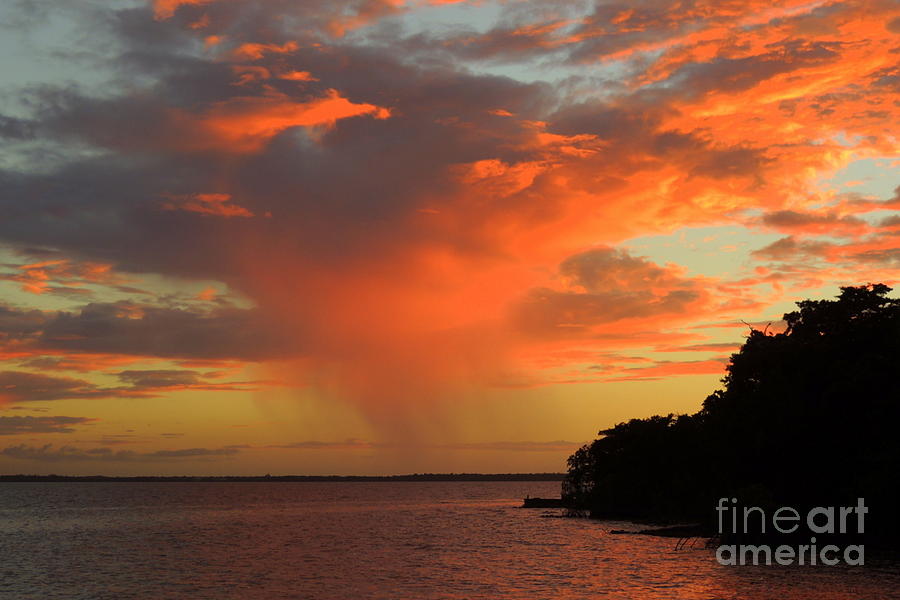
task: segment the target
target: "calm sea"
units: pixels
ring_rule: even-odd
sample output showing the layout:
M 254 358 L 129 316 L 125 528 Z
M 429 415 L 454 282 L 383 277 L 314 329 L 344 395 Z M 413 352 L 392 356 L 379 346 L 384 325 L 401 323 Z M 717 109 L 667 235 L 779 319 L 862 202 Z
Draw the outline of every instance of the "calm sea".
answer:
M 608 531 L 628 524 L 541 517 L 547 511 L 517 508 L 524 496 L 558 495 L 558 482 L 369 483 L 111 483 L 7 484 L 0 486 L 0 597 L 8 599 L 265 599 L 296 598 L 321 600 L 392 599 L 549 599 L 553 598 L 807 600 L 900 598 L 900 565 L 870 561 L 865 567 L 719 567 L 710 549 L 675 550 L 675 540 L 640 536 L 611 535 Z

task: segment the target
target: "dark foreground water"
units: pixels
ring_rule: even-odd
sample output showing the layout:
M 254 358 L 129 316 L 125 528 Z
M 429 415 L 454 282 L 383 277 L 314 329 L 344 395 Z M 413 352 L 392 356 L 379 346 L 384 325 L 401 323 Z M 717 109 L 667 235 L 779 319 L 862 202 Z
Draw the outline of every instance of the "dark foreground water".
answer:
M 638 536 L 611 535 L 608 531 L 628 524 L 541 517 L 546 511 L 516 508 L 526 494 L 546 496 L 558 494 L 558 483 L 531 482 L 463 483 L 398 482 L 386 483 L 121 483 L 3 484 L 0 488 L 0 597 L 12 599 L 266 599 L 297 598 L 321 600 L 390 599 L 548 599 L 552 598 L 830 600 L 900 598 L 900 566 L 868 560 L 866 567 L 719 567 L 711 551 L 698 548 L 675 551 L 675 540 Z

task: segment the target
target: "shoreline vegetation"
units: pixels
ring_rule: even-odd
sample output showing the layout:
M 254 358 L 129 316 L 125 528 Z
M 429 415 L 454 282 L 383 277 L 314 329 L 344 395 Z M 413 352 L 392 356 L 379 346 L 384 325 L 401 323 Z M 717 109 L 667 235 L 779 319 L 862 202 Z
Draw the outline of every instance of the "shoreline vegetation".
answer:
M 514 482 L 543 481 L 563 481 L 565 473 L 512 473 L 490 474 L 468 473 L 417 473 L 413 474 L 381 476 L 343 475 L 222 476 L 107 476 L 27 475 L 23 474 L 11 475 L 0 475 L 0 483 L 31 482 L 214 482 L 449 482 L 510 481 Z
M 864 531 L 852 537 L 878 546 L 896 548 L 900 539 L 900 490 L 897 483 L 900 472 L 900 377 L 900 300 L 886 297 L 892 289 L 881 283 L 842 288 L 837 300 L 798 301 L 799 310 L 784 314 L 785 332 L 751 329 L 744 345 L 730 358 L 722 388 L 709 395 L 698 413 L 633 419 L 599 432 L 601 437 L 577 450 L 568 460 L 568 472 L 562 485 L 561 501 L 569 511 L 600 519 L 617 519 L 664 524 L 696 523 L 701 533 L 727 541 L 766 541 L 785 538 L 767 530 L 724 530 L 715 508 L 720 499 L 730 499 L 744 510 L 752 506 L 768 515 L 780 507 L 794 507 L 803 513 L 817 507 L 853 506 L 862 498 L 868 508 Z

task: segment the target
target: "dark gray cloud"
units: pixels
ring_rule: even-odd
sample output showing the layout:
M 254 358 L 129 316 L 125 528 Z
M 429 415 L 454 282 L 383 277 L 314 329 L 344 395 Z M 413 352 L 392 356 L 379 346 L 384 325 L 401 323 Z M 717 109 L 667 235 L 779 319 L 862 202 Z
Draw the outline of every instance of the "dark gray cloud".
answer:
M 879 263 L 885 266 L 895 266 L 900 265 L 900 248 L 886 248 L 882 249 L 866 250 L 852 253 L 852 258 L 864 263 L 868 262 L 875 263 Z
M 624 250 L 607 247 L 589 250 L 569 257 L 560 264 L 559 271 L 561 275 L 571 278 L 573 284 L 582 287 L 589 292 L 611 292 L 623 287 L 631 289 L 645 287 L 652 287 L 672 281 L 672 275 L 669 271 L 643 258 L 632 256 Z
M 708 177 L 713 179 L 742 178 L 749 177 L 758 181 L 773 161 L 766 156 L 765 149 L 741 145 L 724 145 L 715 141 L 702 132 L 684 132 L 665 130 L 662 125 L 665 117 L 671 116 L 669 110 L 654 91 L 636 93 L 624 100 L 594 101 L 568 105 L 553 114 L 548 120 L 550 131 L 565 135 L 594 134 L 604 141 L 610 149 L 589 160 L 598 169 L 623 171 L 658 170 L 664 166 L 677 165 L 693 176 Z
M 85 306 L 77 313 L 60 312 L 45 325 L 37 342 L 38 346 L 67 351 L 108 353 L 164 357 L 223 359 L 258 359 L 289 354 L 294 348 L 294 341 L 285 336 L 276 323 L 268 322 L 258 311 L 230 308 L 218 308 L 205 312 L 183 309 L 142 306 L 128 302 L 113 303 L 93 303 Z
M 785 229 L 802 229 L 806 227 L 823 225 L 830 226 L 842 225 L 853 227 L 865 226 L 865 221 L 851 215 L 841 216 L 832 212 L 820 214 L 790 210 L 782 210 L 766 214 L 763 218 L 763 223 L 775 227 Z
M 551 60 L 556 63 L 574 63 L 597 62 L 613 54 L 646 44 L 658 43 L 695 30 L 707 21 L 714 21 L 716 15 L 692 10 L 671 0 L 640 2 L 596 2 L 543 0 L 539 2 L 505 3 L 496 24 L 484 33 L 470 28 L 451 30 L 443 34 L 420 34 L 406 40 L 408 50 L 433 53 L 443 51 L 462 59 L 498 62 L 523 62 L 531 60 Z
M 28 120 L 0 115 L 0 137 L 16 140 L 27 140 L 34 138 L 34 124 Z
M 811 240 L 799 240 L 792 236 L 787 236 L 752 252 L 752 255 L 758 257 L 779 260 L 783 260 L 806 257 L 821 257 L 831 248 L 835 247 L 834 243 Z
M 175 387 L 196 385 L 202 381 L 196 372 L 185 370 L 128 370 L 120 372 L 117 376 L 120 380 L 135 387 L 150 388 L 158 388 Z
M 843 244 L 818 240 L 799 240 L 792 236 L 782 238 L 764 247 L 752 252 L 754 257 L 788 262 L 793 261 L 819 259 L 826 259 L 834 262 L 837 258 L 862 264 L 871 263 L 892 266 L 900 262 L 900 249 L 888 247 L 876 247 L 892 235 L 892 231 L 885 234 L 876 235 Z
M 808 241 L 804 241 L 798 240 L 792 236 L 788 236 L 775 241 L 770 244 L 752 252 L 753 256 L 778 260 L 784 260 L 790 258 L 805 256 L 820 256 L 831 247 L 835 245 L 828 242 Z
M 522 330 L 532 335 L 553 337 L 582 335 L 598 325 L 633 318 L 644 318 L 668 314 L 688 314 L 692 304 L 702 301 L 705 295 L 701 284 L 655 264 L 643 258 L 631 256 L 627 252 L 611 248 L 597 248 L 568 257 L 560 266 L 559 271 L 573 289 L 559 290 L 543 288 L 532 289 L 515 311 L 515 321 Z
M 0 224 L 0 237 L 21 245 L 52 244 L 70 254 L 111 262 L 122 270 L 235 280 L 234 245 L 224 245 L 222 240 L 282 240 L 279 252 L 310 256 L 355 255 L 393 240 L 405 217 L 427 199 L 455 189 L 446 172 L 447 165 L 497 157 L 512 161 L 524 157 L 518 149 L 532 132 L 518 122 L 488 114 L 498 106 L 535 119 L 551 100 L 550 86 L 518 83 L 501 77 L 471 75 L 450 70 L 426 70 L 402 64 L 386 50 L 339 47 L 329 54 L 307 49 L 282 59 L 285 68 L 311 70 L 324 81 L 298 90 L 296 82 L 272 80 L 264 90 L 234 86 L 234 75 L 216 61 L 184 58 L 176 48 L 167 51 L 135 49 L 126 60 L 154 62 L 157 71 L 142 63 L 140 72 L 161 78 L 147 94 L 94 98 L 70 89 L 36 89 L 30 100 L 40 115 L 42 135 L 48 139 L 88 145 L 103 153 L 100 157 L 78 159 L 49 173 L 0 172 L 0 205 L 7 216 Z M 393 117 L 383 120 L 364 118 L 342 120 L 315 143 L 295 127 L 276 136 L 258 154 L 234 156 L 221 143 L 199 150 L 184 146 L 194 137 L 185 133 L 185 121 L 172 118 L 173 109 L 202 112 L 229 101 L 265 97 L 273 86 L 296 102 L 322 97 L 328 87 L 336 87 L 351 101 L 390 107 Z M 188 212 L 159 210 L 164 195 L 217 191 L 223 180 L 236 201 L 257 215 L 273 214 L 273 219 L 208 219 Z M 455 243 L 469 244 L 468 234 Z M 160 26 L 151 19 L 144 27 Z
M 210 310 L 151 306 L 123 301 L 111 303 L 91 303 L 74 312 L 22 311 L 0 305 L 0 340 L 16 340 L 22 350 L 76 353 L 95 353 L 176 358 L 261 360 L 265 358 L 290 356 L 298 351 L 298 341 L 280 329 L 278 323 L 264 317 L 259 310 L 217 307 Z
M 13 403 L 62 400 L 69 399 L 85 399 L 127 397 L 151 398 L 176 388 L 206 389 L 223 391 L 252 390 L 254 382 L 209 382 L 192 370 L 130 370 L 119 372 L 118 377 L 125 385 L 113 387 L 106 387 L 78 378 L 54 376 L 24 371 L 0 371 L 0 403 Z
M 20 371 L 0 371 L 0 401 L 14 403 L 30 401 L 48 401 L 66 399 L 79 399 L 102 398 L 114 396 L 123 391 L 118 389 L 105 389 L 85 380 L 68 377 L 60 377 Z
M 900 34 L 900 17 L 895 17 L 886 24 L 886 28 L 893 33 Z
M 598 325 L 631 318 L 643 318 L 666 314 L 684 314 L 688 308 L 702 297 L 698 290 L 674 290 L 659 298 L 648 292 L 625 292 L 589 293 L 563 292 L 542 288 L 532 291 L 517 309 L 515 319 L 520 328 L 527 333 L 539 336 L 564 337 L 583 334 Z
M 29 338 L 38 334 L 42 329 L 46 321 L 46 315 L 42 311 L 36 310 L 19 310 L 0 304 L 0 340 L 20 340 Z
M 77 430 L 72 426 L 88 424 L 96 420 L 85 417 L 53 416 L 0 416 L 0 435 L 36 434 L 43 433 L 72 433 Z
M 174 450 L 162 450 L 151 452 L 142 452 L 127 450 L 115 450 L 104 447 L 93 448 L 84 450 L 70 446 L 55 447 L 51 444 L 40 446 L 32 446 L 22 444 L 6 447 L 0 451 L 0 455 L 10 458 L 43 462 L 159 462 L 176 461 L 184 459 L 217 460 L 230 458 L 239 453 L 240 447 L 232 446 L 214 449 L 202 448 L 193 448 Z
M 734 58 L 720 57 L 707 62 L 693 62 L 679 69 L 660 85 L 673 90 L 673 94 L 693 99 L 714 90 L 733 93 L 747 90 L 765 80 L 784 73 L 816 66 L 822 66 L 835 62 L 840 58 L 843 45 L 840 41 L 827 42 L 821 41 L 812 42 L 799 39 L 787 39 L 779 43 L 770 45 L 767 52 L 748 57 Z
M 885 228 L 890 228 L 900 226 L 900 215 L 896 216 L 892 216 L 884 218 L 878 222 L 878 227 Z

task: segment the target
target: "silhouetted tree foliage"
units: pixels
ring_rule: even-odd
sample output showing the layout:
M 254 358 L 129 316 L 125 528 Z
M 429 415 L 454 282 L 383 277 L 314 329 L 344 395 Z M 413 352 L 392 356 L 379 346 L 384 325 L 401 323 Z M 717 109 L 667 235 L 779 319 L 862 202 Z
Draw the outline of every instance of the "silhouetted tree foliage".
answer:
M 870 508 L 866 532 L 886 538 L 900 534 L 896 512 L 900 511 L 897 481 L 900 465 L 900 301 L 886 296 L 892 290 L 882 283 L 857 287 L 843 287 L 837 300 L 801 301 L 796 311 L 783 315 L 788 328 L 778 335 L 753 329 L 740 351 L 732 356 L 721 388 L 707 397 L 701 410 L 693 415 L 661 416 L 632 420 L 599 432 L 602 437 L 576 451 L 568 460 L 568 473 L 563 485 L 563 497 L 601 517 L 647 518 L 661 520 L 715 518 L 714 507 L 719 497 L 738 497 L 741 503 L 767 507 L 852 505 L 862 496 Z

